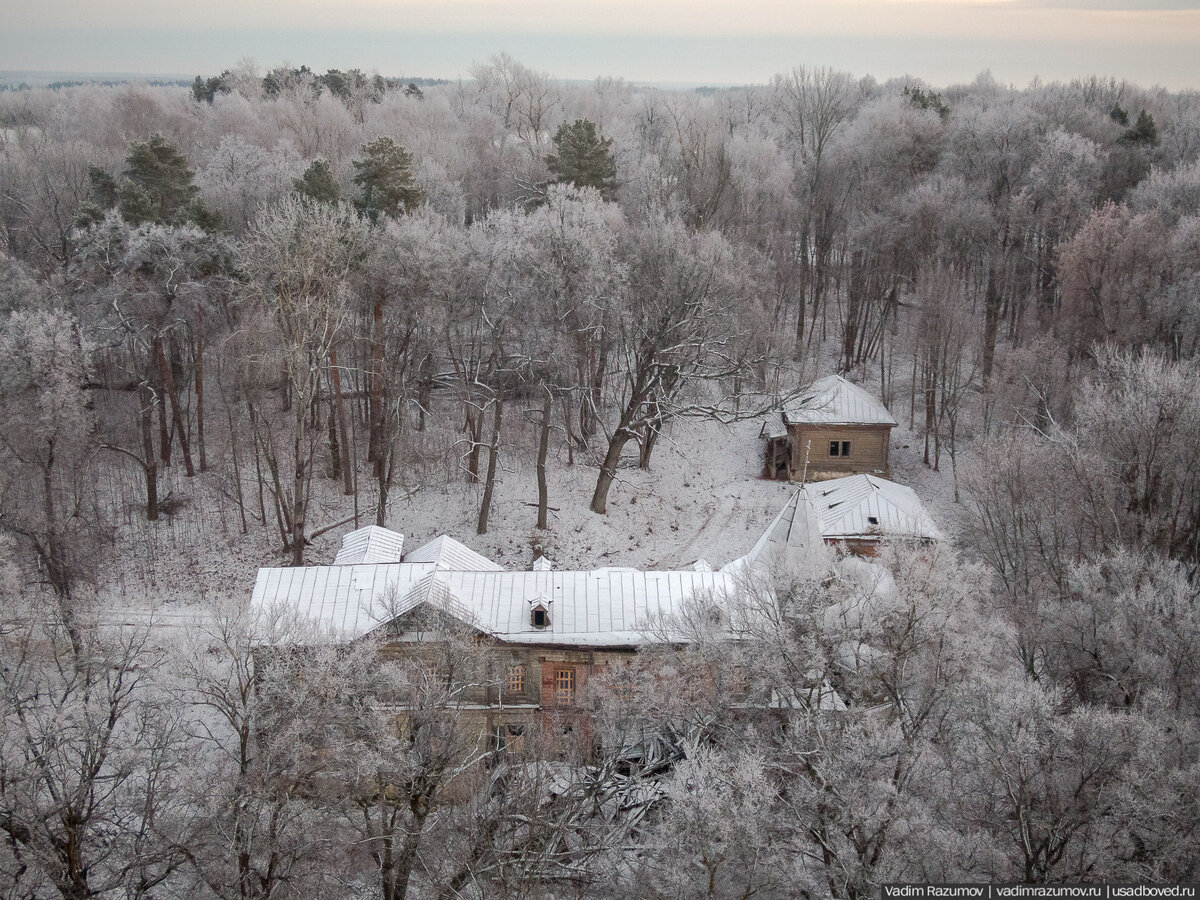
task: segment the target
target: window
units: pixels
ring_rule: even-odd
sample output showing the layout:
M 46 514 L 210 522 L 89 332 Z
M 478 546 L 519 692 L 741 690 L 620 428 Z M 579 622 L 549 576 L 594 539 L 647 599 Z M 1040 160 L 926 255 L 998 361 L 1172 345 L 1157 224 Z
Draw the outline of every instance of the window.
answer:
M 449 692 L 451 684 L 451 677 L 449 669 L 443 668 L 436 664 L 427 664 L 425 668 L 425 674 L 426 684 L 431 687 L 438 687 Z
M 516 664 L 507 666 L 506 689 L 509 694 L 523 694 L 525 691 L 526 666 L 522 664 Z
M 555 672 L 555 699 L 557 703 L 570 704 L 574 702 L 575 684 L 575 672 L 573 668 L 557 668 Z
M 543 629 L 549 626 L 550 620 L 548 611 L 543 605 L 539 604 L 531 609 L 531 625 L 536 628 Z
M 829 457 L 851 457 L 851 441 L 830 441 L 829 446 Z
M 495 751 L 502 754 L 511 754 L 520 755 L 524 749 L 524 740 L 525 726 L 513 724 L 496 726 L 493 739 Z
M 731 690 L 736 695 L 745 695 L 748 690 L 748 685 L 745 671 L 743 667 L 739 666 L 734 666 L 731 670 L 730 674 Z

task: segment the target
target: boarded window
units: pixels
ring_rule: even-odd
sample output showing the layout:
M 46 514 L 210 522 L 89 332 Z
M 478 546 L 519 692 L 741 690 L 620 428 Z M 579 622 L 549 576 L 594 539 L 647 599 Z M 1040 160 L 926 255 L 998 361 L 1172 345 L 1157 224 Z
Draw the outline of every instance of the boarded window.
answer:
M 523 694 L 526 689 L 526 666 L 521 664 L 507 666 L 506 689 L 509 694 Z
M 575 688 L 575 672 L 573 668 L 557 668 L 555 672 L 555 698 L 557 703 L 564 704 L 570 704 L 574 702 Z
M 743 667 L 739 666 L 734 666 L 730 672 L 730 685 L 733 694 L 740 696 L 745 695 L 748 690 L 748 685 L 745 671 Z

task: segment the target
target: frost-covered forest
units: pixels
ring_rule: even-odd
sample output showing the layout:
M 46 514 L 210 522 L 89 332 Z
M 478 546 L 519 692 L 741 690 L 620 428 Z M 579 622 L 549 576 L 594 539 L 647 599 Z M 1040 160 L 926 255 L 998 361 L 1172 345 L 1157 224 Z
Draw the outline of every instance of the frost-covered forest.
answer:
M 0 837 L 0 889 L 6 897 L 867 897 L 886 881 L 1200 881 L 1200 96 L 1099 79 L 1008 88 L 986 76 L 952 87 L 797 67 L 764 86 L 671 92 L 609 79 L 569 85 L 500 54 L 458 82 L 396 82 L 357 72 L 239 66 L 184 88 L 130 84 L 0 92 Z M 258 566 L 328 562 L 343 532 L 370 523 L 425 537 L 445 531 L 516 568 L 540 553 L 567 567 L 725 561 L 745 551 L 788 495 L 761 478 L 760 429 L 803 384 L 836 370 L 881 396 L 901 423 L 893 450 L 895 478 L 917 487 L 950 539 L 931 552 L 889 548 L 877 566 L 825 560 L 746 587 L 745 603 L 770 606 L 769 627 L 737 644 L 715 639 L 699 610 L 688 649 L 649 648 L 585 698 L 600 729 L 671 735 L 632 772 L 628 757 L 582 754 L 559 735 L 527 735 L 528 763 L 499 767 L 456 710 L 452 686 L 378 661 L 370 644 L 255 665 L 245 607 Z M 788 713 L 763 722 L 738 701 L 754 690 L 791 697 Z M 489 677 L 471 636 L 446 636 L 465 679 Z M 805 699 L 814 678 L 831 682 L 849 707 L 835 714 Z M 390 728 L 380 694 L 404 698 L 408 729 Z

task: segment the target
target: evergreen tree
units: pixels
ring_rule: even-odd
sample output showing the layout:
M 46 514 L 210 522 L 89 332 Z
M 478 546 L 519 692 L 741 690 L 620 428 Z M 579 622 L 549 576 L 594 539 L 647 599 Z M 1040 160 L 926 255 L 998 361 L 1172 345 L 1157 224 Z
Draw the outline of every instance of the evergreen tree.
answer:
M 77 212 L 76 223 L 81 228 L 88 227 L 102 220 L 107 212 L 115 207 L 118 201 L 118 187 L 114 178 L 107 172 L 96 166 L 88 166 L 89 190 L 88 197 Z
M 130 224 L 136 225 L 146 222 L 174 225 L 190 222 L 208 229 L 215 227 L 216 219 L 197 198 L 198 189 L 193 182 L 193 174 L 184 155 L 160 135 L 154 134 L 147 142 L 131 142 L 124 175 L 125 181 L 118 191 L 118 206 L 122 216 Z M 99 184 L 94 177 L 93 185 Z
M 573 124 L 561 123 L 554 137 L 555 152 L 549 155 L 546 160 L 555 182 L 596 188 L 605 200 L 613 200 L 618 185 L 616 178 L 616 166 L 611 151 L 612 139 L 600 136 L 594 123 L 586 119 L 578 119 Z
M 396 217 L 416 207 L 424 197 L 414 180 L 412 170 L 414 159 L 408 151 L 389 137 L 381 137 L 366 144 L 361 148 L 364 158 L 353 161 L 355 172 L 353 180 L 362 193 L 355 203 L 357 209 L 373 222 L 384 216 Z
M 201 76 L 197 75 L 192 85 L 193 98 L 198 102 L 205 102 L 212 104 L 217 93 L 229 93 L 230 89 L 226 80 L 230 73 L 227 69 L 219 75 L 205 79 Z
M 302 177 L 293 179 L 293 186 L 297 193 L 319 202 L 326 203 L 336 203 L 340 197 L 340 190 L 337 183 L 333 177 L 328 161 L 318 157 L 308 166 Z
M 1127 143 L 1150 146 L 1157 146 L 1158 142 L 1156 122 L 1145 109 L 1141 109 L 1134 125 L 1123 133 L 1122 140 Z

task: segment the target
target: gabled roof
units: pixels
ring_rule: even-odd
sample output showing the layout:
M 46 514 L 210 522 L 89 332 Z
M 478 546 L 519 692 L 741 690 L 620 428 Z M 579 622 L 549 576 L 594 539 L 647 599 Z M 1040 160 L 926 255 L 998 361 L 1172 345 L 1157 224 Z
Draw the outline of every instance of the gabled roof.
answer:
M 403 551 L 404 535 L 379 526 L 367 526 L 345 534 L 333 565 L 347 565 L 400 562 Z
M 830 425 L 858 424 L 897 425 L 896 421 L 884 405 L 868 392 L 838 375 L 830 375 L 815 382 L 807 389 L 801 392 L 798 401 L 785 405 L 782 415 L 785 424 L 807 424 Z
M 822 539 L 832 540 L 879 536 L 912 537 L 933 540 L 941 539 L 941 534 L 913 489 L 870 475 L 861 474 L 807 485 L 804 489 L 815 515 Z
M 733 560 L 722 567 L 721 572 L 734 572 L 753 565 L 768 566 L 783 553 L 790 549 L 811 548 L 815 542 L 820 542 L 820 537 L 812 511 L 802 490 L 797 490 L 749 551 L 743 556 Z
M 388 565 L 260 569 L 251 604 L 264 610 L 285 606 L 301 619 L 332 631 L 343 641 L 360 638 L 423 604 L 445 612 L 501 641 L 588 646 L 632 646 L 644 642 L 662 618 L 681 611 L 688 600 L 703 592 L 718 597 L 736 587 L 738 578 L 728 573 L 685 571 L 646 572 L 632 569 L 595 571 L 455 571 L 438 569 L 434 563 L 405 563 Z M 549 627 L 537 630 L 530 622 L 530 598 L 553 601 Z
M 432 562 L 440 569 L 448 571 L 503 571 L 502 567 L 447 535 L 441 535 L 407 554 L 403 560 L 408 563 Z
M 588 571 L 565 571 L 540 568 L 528 571 L 508 571 L 445 535 L 408 554 L 402 562 L 260 569 L 250 605 L 259 610 L 285 612 L 342 642 L 356 640 L 420 607 L 440 611 L 497 640 L 516 643 L 585 647 L 631 647 L 653 640 L 676 640 L 662 630 L 667 617 L 694 615 L 697 604 L 725 606 L 745 589 L 745 579 L 755 570 L 765 570 L 789 553 L 825 553 L 823 538 L 861 537 L 865 534 L 898 534 L 937 538 L 940 534 L 910 489 L 863 474 L 797 489 L 750 551 L 715 572 L 702 567 L 660 572 L 610 566 Z M 541 599 L 551 610 L 549 626 L 535 629 L 530 620 L 531 601 Z M 871 528 L 867 516 L 877 517 L 879 528 Z

